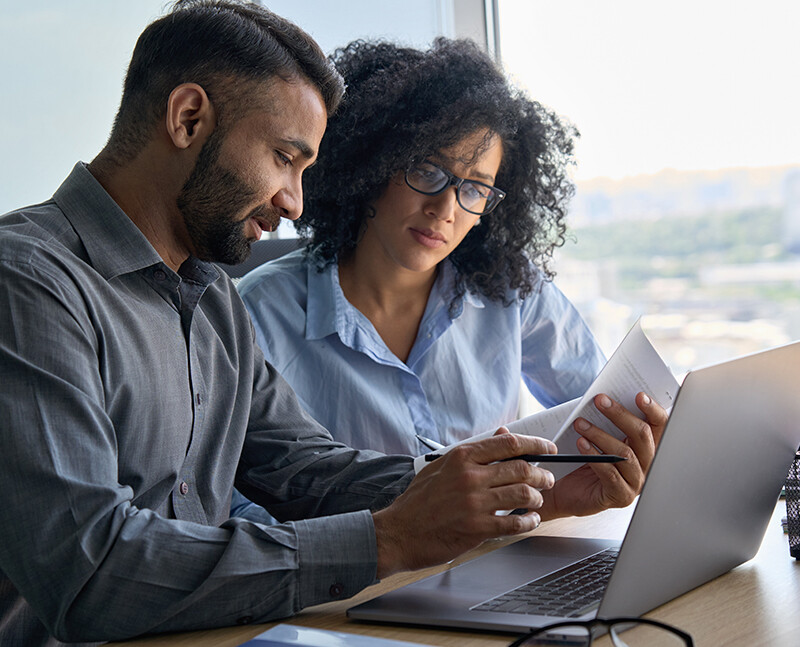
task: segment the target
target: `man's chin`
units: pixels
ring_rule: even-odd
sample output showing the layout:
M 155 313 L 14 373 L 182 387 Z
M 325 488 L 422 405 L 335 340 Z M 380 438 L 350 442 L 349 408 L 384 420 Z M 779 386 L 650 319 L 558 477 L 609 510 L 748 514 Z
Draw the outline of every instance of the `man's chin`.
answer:
M 231 245 L 223 248 L 219 248 L 211 250 L 201 258 L 201 260 L 233 266 L 243 263 L 250 257 L 252 251 L 251 247 L 254 240 L 247 238 L 243 241 L 237 241 L 236 245 Z

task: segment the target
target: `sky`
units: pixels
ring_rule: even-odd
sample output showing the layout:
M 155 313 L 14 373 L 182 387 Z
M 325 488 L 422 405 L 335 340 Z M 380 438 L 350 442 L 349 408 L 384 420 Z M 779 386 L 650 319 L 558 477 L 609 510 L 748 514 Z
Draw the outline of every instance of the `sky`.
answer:
M 501 49 L 505 68 L 528 93 L 574 123 L 582 134 L 577 150 L 576 180 L 605 176 L 616 178 L 668 169 L 708 169 L 800 163 L 800 86 L 796 69 L 800 60 L 800 3 L 796 0 L 671 0 L 667 2 L 620 0 L 500 0 Z M 34 2 L 0 0 L 0 207 L 0 212 L 48 198 L 78 160 L 90 161 L 105 143 L 118 104 L 125 69 L 139 32 L 163 10 L 164 0 L 38 0 Z M 356 37 L 384 36 L 422 47 L 447 25 L 442 8 L 448 0 L 274 0 L 266 4 L 306 28 L 327 51 Z
M 570 119 L 583 135 L 577 148 L 576 180 L 604 176 L 618 178 L 670 168 L 686 170 L 800 164 L 800 36 L 800 3 L 796 0 L 670 0 L 664 3 L 651 0 L 500 0 L 501 52 L 508 71 L 533 97 Z

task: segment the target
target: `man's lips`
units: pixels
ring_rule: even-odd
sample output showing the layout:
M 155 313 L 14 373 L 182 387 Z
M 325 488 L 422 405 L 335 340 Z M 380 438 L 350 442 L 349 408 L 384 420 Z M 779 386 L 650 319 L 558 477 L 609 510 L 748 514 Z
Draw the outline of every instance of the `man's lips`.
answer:
M 262 232 L 272 232 L 276 230 L 280 221 L 280 216 L 274 215 L 254 215 L 249 218 L 249 220 L 253 225 L 258 238 L 260 238 Z
M 274 231 L 275 227 L 274 225 L 265 219 L 256 217 L 254 219 L 259 226 L 263 231 L 269 232 Z

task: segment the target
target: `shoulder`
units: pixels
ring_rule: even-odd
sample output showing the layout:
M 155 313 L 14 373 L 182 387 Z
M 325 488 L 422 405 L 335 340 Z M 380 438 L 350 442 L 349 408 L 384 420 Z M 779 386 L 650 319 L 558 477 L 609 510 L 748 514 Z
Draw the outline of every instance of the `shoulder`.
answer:
M 485 307 L 495 309 L 501 309 L 525 313 L 533 311 L 550 303 L 557 303 L 567 299 L 555 285 L 552 280 L 548 279 L 540 268 L 529 260 L 525 260 L 528 270 L 529 277 L 528 289 L 518 287 L 514 288 L 507 285 L 504 291 L 496 297 L 489 297 L 473 289 L 469 292 L 472 298 L 482 301 Z
M 309 272 L 316 272 L 316 268 L 309 269 L 309 264 L 302 249 L 266 263 L 249 272 L 237 285 L 237 290 L 249 313 L 257 332 L 263 332 L 268 328 L 274 332 L 281 328 L 296 333 L 304 328 L 309 297 Z
M 239 293 L 245 301 L 251 298 L 256 298 L 266 292 L 282 291 L 305 292 L 307 283 L 308 263 L 303 249 L 299 249 L 279 258 L 263 264 L 246 274 L 237 285 Z
M 530 293 L 518 301 L 521 321 L 524 328 L 532 326 L 536 327 L 543 321 L 559 322 L 565 326 L 571 325 L 581 319 L 574 305 L 570 300 L 561 290 L 554 281 L 540 277 L 539 281 Z
M 80 240 L 59 208 L 53 201 L 23 208 L 0 216 L 0 264 L 4 269 L 25 267 L 31 272 L 41 273 L 63 278 L 71 283 L 67 277 L 86 265 Z
M 0 216 L 0 239 L 4 243 L 0 247 L 0 258 L 5 259 L 11 258 L 18 259 L 21 250 L 29 251 L 50 244 L 62 248 L 72 239 L 77 239 L 68 221 L 59 207 L 54 202 L 50 201 L 41 204 L 25 207 Z

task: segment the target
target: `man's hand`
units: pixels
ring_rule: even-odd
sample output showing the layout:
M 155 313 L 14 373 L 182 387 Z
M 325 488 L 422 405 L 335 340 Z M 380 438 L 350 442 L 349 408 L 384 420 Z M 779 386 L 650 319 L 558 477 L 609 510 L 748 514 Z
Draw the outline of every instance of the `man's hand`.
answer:
M 521 460 L 496 462 L 523 454 L 557 453 L 552 442 L 540 438 L 512 435 L 502 427 L 495 436 L 484 440 L 459 445 L 430 464 L 415 477 L 406 491 L 389 506 L 373 515 L 377 539 L 378 559 L 377 577 L 381 578 L 402 570 L 413 570 L 445 562 L 491 538 L 528 532 L 538 526 L 541 517 L 535 512 L 544 502 L 539 490 L 552 487 L 555 479 L 550 472 Z M 496 515 L 495 511 L 524 508 L 529 511 L 523 515 Z
M 603 394 L 596 396 L 594 402 L 597 409 L 625 434 L 626 439 L 622 442 L 581 418 L 576 419 L 573 428 L 583 437 L 576 442 L 579 452 L 586 455 L 603 453 L 624 456 L 627 460 L 613 464 L 586 464 L 558 480 L 555 485 L 544 497 L 544 502 L 540 512 L 542 519 L 576 515 L 590 515 L 611 507 L 624 507 L 630 504 L 640 492 L 668 418 L 666 411 L 643 392 L 636 395 L 636 404 L 644 415 L 644 420 Z

